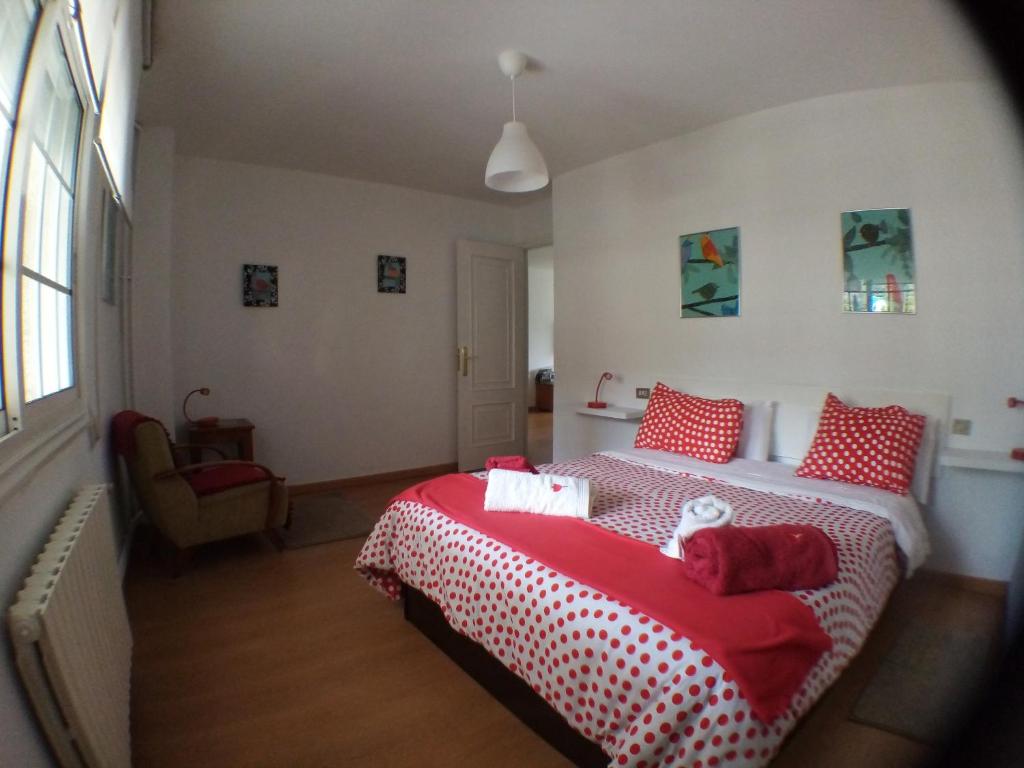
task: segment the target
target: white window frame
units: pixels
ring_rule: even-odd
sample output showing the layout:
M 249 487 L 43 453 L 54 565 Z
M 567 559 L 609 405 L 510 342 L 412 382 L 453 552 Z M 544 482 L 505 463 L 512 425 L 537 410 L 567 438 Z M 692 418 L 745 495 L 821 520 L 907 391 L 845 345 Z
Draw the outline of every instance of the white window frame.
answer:
M 4 212 L 3 205 L 6 195 L 13 148 L 14 132 L 17 122 L 22 89 L 27 68 L 27 64 L 41 13 L 41 3 L 37 0 L 21 0 L 21 5 L 33 7 L 34 11 L 24 46 L 20 52 L 21 68 L 17 82 L 13 84 L 16 88 L 10 95 L 14 99 L 3 118 L 5 132 L 9 132 L 5 148 L 0 158 L 3 174 L 0 178 L 0 245 L 1 247 L 4 230 L 2 222 Z M 0 418 L 0 437 L 7 433 L 8 423 L 3 384 L 3 356 L 4 342 L 0 336 L 0 391 Z M 0 298 L 0 309 L 2 309 L 2 298 Z
M 23 97 L 19 112 L 24 105 L 25 86 L 37 72 L 54 33 L 59 34 L 73 83 L 83 108 L 76 161 L 74 213 L 72 223 L 71 251 L 72 325 L 71 335 L 74 384 L 69 388 L 26 404 L 22 384 L 21 295 L 21 245 L 24 203 L 22 196 L 31 143 L 24 135 L 27 128 L 20 119 L 16 120 L 11 150 L 5 206 L 5 226 L 3 235 L 2 318 L 4 379 L 7 431 L 0 436 L 0 498 L 16 483 L 31 476 L 35 467 L 78 435 L 90 425 L 86 394 L 87 376 L 95 372 L 86 363 L 87 309 L 92 303 L 81 288 L 83 272 L 95 265 L 83 264 L 80 257 L 85 251 L 87 197 L 94 185 L 92 147 L 97 121 L 83 68 L 85 59 L 67 0 L 43 0 L 22 84 Z

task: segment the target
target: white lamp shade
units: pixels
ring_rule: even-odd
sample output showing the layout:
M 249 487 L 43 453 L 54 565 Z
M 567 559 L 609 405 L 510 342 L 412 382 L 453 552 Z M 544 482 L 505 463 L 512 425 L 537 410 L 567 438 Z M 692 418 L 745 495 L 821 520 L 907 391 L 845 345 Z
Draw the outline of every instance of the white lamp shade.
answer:
M 527 192 L 540 189 L 548 184 L 549 178 L 546 164 L 539 150 L 529 137 L 526 126 L 522 122 L 512 121 L 504 124 L 502 135 L 490 156 L 485 173 L 485 183 L 487 187 L 504 192 Z

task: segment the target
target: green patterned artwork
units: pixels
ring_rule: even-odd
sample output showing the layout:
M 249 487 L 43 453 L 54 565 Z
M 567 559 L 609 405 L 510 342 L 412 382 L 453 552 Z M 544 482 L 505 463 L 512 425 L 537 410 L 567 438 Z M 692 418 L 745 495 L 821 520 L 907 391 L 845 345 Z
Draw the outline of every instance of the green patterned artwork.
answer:
M 733 227 L 680 236 L 681 272 L 681 318 L 738 316 L 739 312 L 739 286 L 740 266 L 739 227 Z
M 916 282 L 911 227 L 910 210 L 900 208 L 852 211 L 842 212 L 844 284 L 843 309 L 848 312 L 916 314 Z

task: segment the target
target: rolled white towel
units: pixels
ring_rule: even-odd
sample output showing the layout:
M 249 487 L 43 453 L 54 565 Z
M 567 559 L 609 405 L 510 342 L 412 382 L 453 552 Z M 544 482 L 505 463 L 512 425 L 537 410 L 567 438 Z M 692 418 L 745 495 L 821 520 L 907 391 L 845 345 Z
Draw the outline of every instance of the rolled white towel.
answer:
M 660 550 L 663 554 L 685 560 L 683 549 L 685 542 L 697 531 L 704 528 L 725 526 L 731 523 L 734 517 L 732 508 L 728 503 L 712 495 L 702 497 L 685 502 L 681 511 L 681 520 L 669 540 Z
M 485 511 L 517 511 L 548 515 L 590 518 L 590 490 L 589 481 L 583 478 L 543 474 L 534 474 L 502 469 L 490 469 L 488 475 L 484 504 Z

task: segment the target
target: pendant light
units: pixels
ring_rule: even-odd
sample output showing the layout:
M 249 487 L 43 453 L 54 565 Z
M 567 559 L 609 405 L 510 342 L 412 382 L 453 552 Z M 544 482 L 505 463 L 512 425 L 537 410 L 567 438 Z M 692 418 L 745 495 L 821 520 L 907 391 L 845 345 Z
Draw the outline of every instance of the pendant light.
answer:
M 502 72 L 512 80 L 512 121 L 504 124 L 502 135 L 490 156 L 485 173 L 485 186 L 498 191 L 517 193 L 534 191 L 543 188 L 549 181 L 547 166 L 540 152 L 529 136 L 525 124 L 516 120 L 515 101 L 515 78 L 525 70 L 527 58 L 522 52 L 507 49 L 499 55 L 498 60 Z

